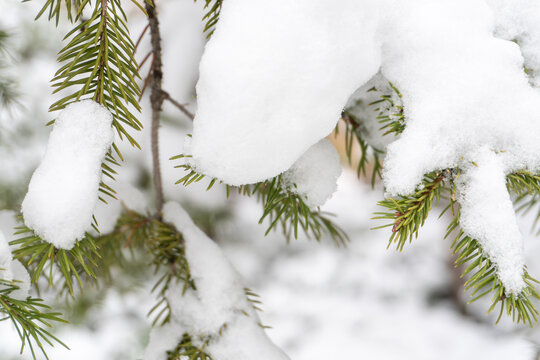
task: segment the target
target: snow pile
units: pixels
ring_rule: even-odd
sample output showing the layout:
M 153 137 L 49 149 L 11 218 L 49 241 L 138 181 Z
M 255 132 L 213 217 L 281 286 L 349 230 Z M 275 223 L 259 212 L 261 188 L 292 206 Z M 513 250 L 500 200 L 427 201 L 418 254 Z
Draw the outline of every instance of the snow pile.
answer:
M 198 109 L 194 123 L 192 147 L 191 151 L 198 171 L 232 185 L 253 183 L 273 177 L 286 170 L 310 147 L 332 131 L 350 95 L 377 72 L 379 65 L 379 52 L 376 39 L 377 1 L 341 0 L 337 2 L 324 0 L 274 0 L 227 0 L 223 5 L 218 26 L 207 46 L 200 65 L 200 77 L 197 87 Z
M 0 229 L 0 280 L 12 282 L 19 288 L 7 294 L 14 299 L 23 300 L 27 298 L 30 287 L 30 277 L 25 267 L 17 260 L 13 261 L 11 252 L 7 241 L 2 231 Z M 5 285 L 0 285 L 0 289 L 5 288 Z
M 195 346 L 202 346 L 201 338 L 208 337 L 212 339 L 205 349 L 215 360 L 287 360 L 287 356 L 273 344 L 259 325 L 259 319 L 253 308 L 247 299 L 243 285 L 238 275 L 217 245 L 195 226 L 185 211 L 176 203 L 167 203 L 164 208 L 164 220 L 171 223 L 184 234 L 186 255 L 189 262 L 191 274 L 197 288 L 196 292 L 190 289 L 183 295 L 183 283 L 170 288 L 168 296 L 172 314 L 172 324 L 165 329 L 155 329 L 146 352 L 146 360 L 165 359 L 166 350 L 172 350 L 185 332 L 190 334 Z M 169 335 L 175 333 L 176 337 Z
M 537 138 L 540 131 L 540 93 L 530 85 L 523 68 L 523 59 L 518 45 L 512 42 L 495 38 L 492 13 L 484 1 L 457 0 L 453 1 L 415 1 L 413 6 L 409 3 L 396 3 L 397 11 L 389 16 L 383 41 L 382 72 L 402 92 L 406 113 L 406 128 L 398 140 L 388 146 L 384 172 L 385 188 L 390 195 L 405 195 L 414 191 L 424 174 L 447 168 L 462 168 L 466 176 L 459 182 L 462 194 L 460 199 L 464 209 L 461 220 L 466 234 L 479 240 L 494 263 L 508 294 L 518 294 L 526 284 L 522 281 L 523 267 L 522 242 L 510 200 L 505 188 L 505 175 L 516 170 L 527 169 L 534 171 L 540 169 L 540 143 Z M 478 163 L 478 169 L 471 168 L 471 162 Z
M 437 170 L 461 166 L 462 158 L 485 146 L 497 151 L 504 151 L 504 167 L 506 172 L 522 168 L 537 169 L 540 164 L 540 146 L 536 134 L 540 133 L 540 112 L 536 105 L 540 100 L 540 94 L 530 86 L 523 70 L 523 61 L 517 44 L 493 37 L 493 21 L 490 10 L 483 1 L 456 0 L 452 1 L 417 1 L 397 4 L 395 14 L 387 14 L 389 18 L 384 28 L 382 73 L 402 92 L 406 113 L 406 128 L 399 139 L 388 147 L 384 173 L 386 189 L 391 195 L 412 193 L 424 174 Z
M 112 116 L 104 107 L 90 100 L 86 100 L 68 105 L 60 114 L 51 133 L 46 153 L 40 165 L 34 173 L 30 182 L 28 192 L 22 204 L 22 208 L 25 224 L 31 228 L 43 239 L 62 249 L 69 249 L 91 228 L 92 216 L 98 197 L 99 184 L 101 180 L 101 165 L 107 152 L 113 141 Z
M 427 173 L 448 168 L 468 169 L 471 161 L 480 163 L 478 172 L 496 172 L 497 193 L 489 194 L 482 187 L 487 184 L 471 170 L 466 178 L 475 183 L 462 186 L 462 200 L 466 209 L 462 218 L 469 235 L 477 235 L 498 267 L 508 292 L 515 293 L 520 289 L 519 233 L 515 227 L 515 218 L 501 187 L 501 176 L 520 169 L 540 170 L 540 143 L 537 138 L 540 131 L 540 92 L 530 84 L 524 66 L 536 71 L 540 65 L 540 26 L 537 21 L 540 5 L 532 0 L 505 1 L 499 0 L 341 0 L 333 2 L 322 0 L 277 1 L 249 0 L 231 0 L 224 3 L 217 30 L 207 47 L 200 66 L 201 77 L 197 86 L 199 107 L 195 121 L 191 150 L 195 169 L 234 185 L 256 182 L 273 177 L 287 169 L 309 148 L 332 130 L 351 93 L 363 85 L 379 71 L 400 90 L 405 110 L 406 128 L 396 141 L 388 145 L 384 173 L 384 183 L 388 196 L 411 194 Z M 505 215 L 497 218 L 499 226 L 512 234 L 508 241 L 491 230 L 494 219 L 480 215 L 479 210 L 488 208 L 496 199 L 503 201 Z M 514 255 L 507 254 L 501 249 L 516 246 Z M 469 210 L 472 199 L 481 203 Z
M 459 193 L 459 201 L 461 205 L 461 227 L 466 234 L 479 241 L 483 250 L 497 266 L 498 274 L 505 287 L 507 294 L 517 295 L 526 285 L 523 280 L 524 259 L 522 238 L 516 222 L 512 201 L 506 187 L 506 176 L 503 167 L 496 154 L 486 147 L 470 157 L 475 159 L 475 163 L 470 162 L 468 166 L 463 167 L 463 174 L 458 179 L 456 183 Z
M 519 45 L 525 61 L 524 66 L 531 71 L 532 82 L 536 87 L 540 86 L 540 78 L 538 77 L 540 70 L 540 48 L 538 45 L 540 41 L 540 24 L 538 20 L 540 16 L 540 2 L 533 0 L 515 0 L 511 1 L 505 0 L 487 0 L 495 15 L 496 31 L 497 36 L 510 41 L 516 41 Z
M 337 180 L 341 173 L 341 169 L 339 155 L 330 141 L 326 139 L 323 139 L 311 147 L 294 163 L 292 167 L 283 174 L 283 178 L 284 186 L 289 190 L 301 196 L 309 207 L 314 208 L 321 206 L 330 198 L 337 188 Z

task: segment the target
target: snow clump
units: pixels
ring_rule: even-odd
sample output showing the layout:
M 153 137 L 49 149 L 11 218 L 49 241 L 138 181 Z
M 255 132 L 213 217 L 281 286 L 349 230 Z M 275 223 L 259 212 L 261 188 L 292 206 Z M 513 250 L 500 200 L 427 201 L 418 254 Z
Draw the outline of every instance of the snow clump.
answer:
M 91 230 L 92 216 L 98 197 L 99 185 L 101 181 L 101 165 L 113 141 L 112 115 L 106 108 L 91 100 L 85 100 L 68 105 L 60 114 L 51 132 L 45 156 L 33 175 L 25 198 L 22 204 L 22 210 L 25 224 L 44 240 L 61 249 L 71 249 L 76 241 L 84 237 L 86 231 Z

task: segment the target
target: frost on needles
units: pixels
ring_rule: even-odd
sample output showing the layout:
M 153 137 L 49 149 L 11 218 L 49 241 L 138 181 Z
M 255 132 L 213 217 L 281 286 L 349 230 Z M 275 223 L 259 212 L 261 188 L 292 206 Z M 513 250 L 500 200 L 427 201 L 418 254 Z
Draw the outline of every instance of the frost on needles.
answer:
M 94 209 L 98 198 L 98 192 L 101 179 L 101 165 L 112 143 L 114 136 L 112 128 L 112 115 L 106 108 L 91 100 L 85 100 L 68 105 L 60 114 L 54 123 L 44 158 L 32 176 L 26 196 L 22 204 L 22 211 L 25 224 L 44 240 L 61 249 L 71 249 L 76 241 L 84 237 L 86 231 L 91 229 Z
M 540 93 L 536 76 L 540 68 L 540 54 L 538 50 L 540 6 L 533 0 L 506 1 L 494 0 L 341 0 L 337 1 L 311 0 L 288 1 L 228 0 L 223 3 L 219 24 L 207 47 L 200 66 L 200 80 L 197 86 L 199 106 L 195 121 L 191 148 L 194 166 L 201 172 L 234 185 L 252 183 L 273 177 L 287 170 L 308 149 L 333 130 L 351 94 L 363 86 L 378 73 L 400 91 L 406 121 L 404 129 L 386 148 L 383 177 L 387 197 L 407 196 L 417 191 L 425 175 L 449 169 L 459 170 L 462 177 L 456 184 L 460 204 L 462 229 L 467 235 L 477 239 L 494 265 L 508 295 L 517 295 L 525 288 L 521 238 L 505 183 L 506 176 L 517 171 L 536 173 L 540 170 Z M 498 214 L 486 213 L 495 203 L 500 208 Z M 496 229 L 504 229 L 504 237 Z

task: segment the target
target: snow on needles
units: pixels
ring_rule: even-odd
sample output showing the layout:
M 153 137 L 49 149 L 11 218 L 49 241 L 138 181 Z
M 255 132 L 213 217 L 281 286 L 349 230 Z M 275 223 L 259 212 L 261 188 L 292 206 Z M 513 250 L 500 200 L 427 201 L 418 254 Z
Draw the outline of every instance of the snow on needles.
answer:
M 197 87 L 198 108 L 193 131 L 192 154 L 198 171 L 232 185 L 253 183 L 273 177 L 286 170 L 310 147 L 332 131 L 350 95 L 377 72 L 380 63 L 376 37 L 377 1 L 343 0 L 336 1 L 320 0 L 228 0 L 223 3 L 218 27 L 207 45 L 200 66 L 200 77 Z
M 170 202 L 164 206 L 164 220 L 173 224 L 184 235 L 186 254 L 190 268 L 190 273 L 196 285 L 197 290 L 188 289 L 184 294 L 182 284 L 171 285 L 168 295 L 172 316 L 171 324 L 167 326 L 165 336 L 161 336 L 165 330 L 157 329 L 151 334 L 150 343 L 146 351 L 146 360 L 159 360 L 166 359 L 166 351 L 174 347 L 184 334 L 189 334 L 195 346 L 202 346 L 201 338 L 210 337 L 211 341 L 205 346 L 205 351 L 216 360 L 288 360 L 287 356 L 273 344 L 259 325 L 259 319 L 252 306 L 247 300 L 244 287 L 238 275 L 217 245 L 195 226 L 189 216 L 179 204 Z
M 307 205 L 312 208 L 321 206 L 330 198 L 337 188 L 337 180 L 341 173 L 341 169 L 339 155 L 330 141 L 326 139 L 322 139 L 306 151 L 283 175 L 283 181 L 286 188 L 302 197 Z
M 68 105 L 59 115 L 51 132 L 46 152 L 41 163 L 34 173 L 30 182 L 28 192 L 22 204 L 22 208 L 25 224 L 31 228 L 44 240 L 62 249 L 70 249 L 91 228 L 92 216 L 98 197 L 98 191 L 101 178 L 101 165 L 113 141 L 112 116 L 106 108 L 91 100 L 86 100 Z
M 523 272 L 519 254 L 508 255 L 502 250 L 512 245 L 520 253 L 520 238 L 504 187 L 504 176 L 518 170 L 540 171 L 540 91 L 533 86 L 539 82 L 535 77 L 540 68 L 540 26 L 537 20 L 540 8 L 535 0 L 336 0 L 300 0 L 296 1 L 230 0 L 224 2 L 219 25 L 207 47 L 200 66 L 200 80 L 197 86 L 199 106 L 194 125 L 192 151 L 195 169 L 234 185 L 252 183 L 273 177 L 289 168 L 305 151 L 333 129 L 350 95 L 379 72 L 399 89 L 405 110 L 406 128 L 387 148 L 383 178 L 388 196 L 407 195 L 414 191 L 426 173 L 449 168 L 469 169 L 470 162 L 476 162 L 480 168 L 464 175 L 472 184 L 462 185 L 463 221 L 467 232 L 482 241 L 505 280 L 506 290 L 516 294 L 522 286 L 517 279 Z M 498 225 L 513 234 L 507 239 L 499 236 L 490 228 L 496 220 L 479 212 L 497 200 L 503 201 L 505 215 L 497 218 Z M 486 182 L 476 175 L 492 172 L 498 185 L 490 188 L 494 193 L 481 191 Z M 511 267 L 515 273 L 503 276 Z M 470 198 L 480 203 L 472 207 Z
M 463 167 L 463 174 L 457 179 L 458 199 L 461 205 L 461 219 L 460 224 L 464 232 L 480 242 L 483 250 L 493 262 L 497 264 L 498 273 L 507 293 L 517 295 L 526 285 L 523 279 L 524 262 L 523 243 L 514 214 L 513 204 L 506 188 L 506 175 L 503 167 L 496 154 L 485 146 L 472 156 L 476 162 L 469 161 L 469 164 Z

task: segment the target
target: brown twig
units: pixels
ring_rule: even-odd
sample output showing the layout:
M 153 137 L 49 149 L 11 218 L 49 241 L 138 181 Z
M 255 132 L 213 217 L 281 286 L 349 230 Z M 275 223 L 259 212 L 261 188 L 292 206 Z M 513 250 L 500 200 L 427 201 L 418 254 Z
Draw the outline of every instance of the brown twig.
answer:
M 168 100 L 170 102 L 175 106 L 191 120 L 194 120 L 194 114 L 189 111 L 185 106 L 177 101 L 171 97 L 169 93 L 165 91 L 163 91 L 163 93 L 164 99 Z
M 160 220 L 163 206 L 163 192 L 159 153 L 159 129 L 160 115 L 165 97 L 162 90 L 162 81 L 163 77 L 162 68 L 162 59 L 161 38 L 159 26 L 159 22 L 156 7 L 156 0 L 153 7 L 147 1 L 145 5 L 148 15 L 148 19 L 151 36 L 151 40 L 153 59 L 150 75 L 150 81 L 151 91 L 150 98 L 152 110 L 151 137 L 151 145 L 153 164 L 153 175 L 156 203 L 156 216 Z
M 133 53 L 135 54 L 137 50 L 139 45 L 150 26 L 150 24 L 147 24 L 141 33 L 135 45 L 135 47 Z
M 154 60 L 153 57 L 148 71 L 147 77 L 146 75 L 145 79 L 138 101 L 140 102 L 148 86 L 151 79 L 152 72 L 154 63 Z M 149 53 L 152 54 L 152 52 Z
M 138 65 L 138 69 L 140 72 L 140 70 L 144 65 L 148 59 L 149 59 L 152 54 L 153 56 L 153 52 L 151 51 L 148 52 L 148 53 Z

